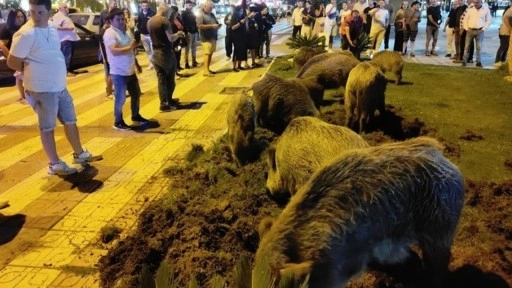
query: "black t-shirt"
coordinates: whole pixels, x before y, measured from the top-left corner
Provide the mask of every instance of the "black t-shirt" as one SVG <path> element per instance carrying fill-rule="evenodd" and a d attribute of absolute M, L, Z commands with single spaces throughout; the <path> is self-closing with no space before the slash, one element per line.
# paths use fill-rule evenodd
<path fill-rule="evenodd" d="M 14 32 L 7 28 L 9 27 L 5 26 L 1 29 L 0 34 L 0 39 L 8 43 L 6 45 L 9 50 L 11 48 L 12 40 L 14 33 Z"/>
<path fill-rule="evenodd" d="M 169 51 L 173 50 L 172 49 L 172 43 L 168 40 L 166 32 L 167 29 L 170 29 L 171 24 L 169 20 L 162 16 L 154 16 L 148 21 L 147 26 L 148 30 L 151 40 L 153 49 L 161 49 Z"/>
<path fill-rule="evenodd" d="M 148 9 L 145 15 L 142 10 L 139 13 L 137 19 L 137 27 L 140 33 L 145 35 L 149 34 L 148 30 L 147 29 L 147 23 L 149 19 L 155 15 L 155 12 L 148 8 Z"/>
<path fill-rule="evenodd" d="M 448 15 L 449 20 L 448 21 L 448 27 L 453 28 L 455 27 L 456 23 L 456 9 L 451 9 Z"/>
<path fill-rule="evenodd" d="M 438 24 L 440 24 L 441 17 L 441 13 L 440 6 L 431 6 L 427 8 L 427 27 L 428 26 L 436 26 L 435 24 L 431 23 L 431 22 L 428 18 L 429 15 L 432 15 L 433 20 Z"/>
<path fill-rule="evenodd" d="M 191 10 L 185 10 L 181 13 L 182 15 L 182 19 L 185 31 L 185 32 L 194 34 L 198 32 L 196 21 L 196 17 Z"/>

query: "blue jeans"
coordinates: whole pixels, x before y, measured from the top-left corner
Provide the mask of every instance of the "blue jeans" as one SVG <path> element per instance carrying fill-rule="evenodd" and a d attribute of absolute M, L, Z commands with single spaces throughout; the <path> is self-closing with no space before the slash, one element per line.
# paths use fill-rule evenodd
<path fill-rule="evenodd" d="M 174 52 L 163 49 L 157 49 L 153 51 L 154 67 L 157 75 L 158 83 L 158 87 L 160 102 L 160 106 L 169 106 L 175 89 L 175 84 L 176 62 Z"/>
<path fill-rule="evenodd" d="M 66 68 L 69 73 L 70 70 L 70 64 L 72 56 L 73 49 L 72 45 L 72 41 L 62 41 L 61 44 L 61 52 L 63 53 L 65 60 Z"/>
<path fill-rule="evenodd" d="M 475 40 L 476 56 L 476 63 L 481 62 L 480 51 L 481 53 L 481 45 L 483 38 L 483 34 L 484 36 L 483 30 L 473 30 L 469 29 L 465 32 L 467 32 L 465 40 L 465 47 L 463 59 L 463 62 L 467 62 L 470 52 L 470 46 L 473 39 Z"/>
<path fill-rule="evenodd" d="M 140 89 L 138 79 L 135 74 L 129 76 L 117 75 L 111 74 L 112 81 L 114 86 L 114 94 L 115 98 L 114 107 L 114 111 L 115 123 L 123 121 L 123 117 L 122 112 L 123 106 L 126 101 L 126 91 L 128 90 L 129 94 L 131 97 L 131 109 L 132 117 L 139 115 L 140 101 Z"/>

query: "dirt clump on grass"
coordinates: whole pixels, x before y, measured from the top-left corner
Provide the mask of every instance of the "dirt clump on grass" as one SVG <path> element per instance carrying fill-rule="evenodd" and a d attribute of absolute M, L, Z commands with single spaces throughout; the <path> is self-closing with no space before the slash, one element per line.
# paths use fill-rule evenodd
<path fill-rule="evenodd" d="M 232 272 L 235 264 L 242 255 L 252 256 L 256 251 L 259 240 L 257 230 L 259 222 L 266 216 L 277 216 L 283 208 L 268 196 L 265 186 L 267 168 L 265 148 L 278 138 L 267 130 L 257 129 L 256 138 L 261 142 L 262 152 L 258 161 L 239 168 L 233 162 L 225 138 L 220 139 L 211 149 L 205 150 L 198 146 L 194 146 L 187 158 L 187 162 L 167 169 L 166 173 L 173 180 L 169 191 L 162 199 L 151 204 L 141 215 L 136 231 L 124 239 L 100 260 L 101 281 L 102 287 L 137 287 L 138 278 L 143 265 L 147 265 L 154 273 L 162 261 L 167 261 L 180 279 L 178 287 L 185 287 L 190 279 L 195 278 L 200 287 L 210 287 L 209 281 L 215 277 L 221 276 L 228 284 L 232 282 Z M 462 288 L 473 287 L 497 288 L 508 287 L 512 281 L 512 180 L 503 183 L 477 182 L 467 179 L 465 205 L 452 250 L 451 271 L 447 287 Z M 436 129 L 428 127 L 419 118 L 407 119 L 400 115 L 400 110 L 388 105 L 385 112 L 363 136 L 371 145 L 406 139 L 423 135 L 436 137 Z M 418 269 L 418 273 L 396 273 L 396 279 L 377 271 L 370 271 L 350 282 L 349 288 L 392 287 L 421 287 L 422 269 Z M 322 108 L 322 118 L 329 123 L 343 125 L 345 120 L 343 103 L 336 101 Z M 456 162 L 462 152 L 458 144 L 441 139 L 445 146 L 445 155 Z M 413 284 L 404 286 L 403 279 L 409 279 Z"/>

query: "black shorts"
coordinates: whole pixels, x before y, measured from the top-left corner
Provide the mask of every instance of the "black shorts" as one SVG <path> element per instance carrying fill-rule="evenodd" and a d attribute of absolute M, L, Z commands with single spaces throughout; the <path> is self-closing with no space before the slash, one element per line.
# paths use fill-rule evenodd
<path fill-rule="evenodd" d="M 248 31 L 246 35 L 247 35 L 247 49 L 249 49 L 250 50 L 259 48 L 259 35 L 257 31 Z"/>
<path fill-rule="evenodd" d="M 407 29 L 405 30 L 404 31 L 404 42 L 407 42 L 409 40 L 413 42 L 416 40 L 416 37 L 418 33 L 418 31 L 412 31 Z"/>

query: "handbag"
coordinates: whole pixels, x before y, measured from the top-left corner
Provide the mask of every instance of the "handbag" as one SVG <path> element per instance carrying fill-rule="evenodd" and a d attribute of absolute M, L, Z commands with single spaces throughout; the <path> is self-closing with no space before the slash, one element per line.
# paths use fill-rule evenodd
<path fill-rule="evenodd" d="M 403 22 L 399 21 L 400 22 L 395 22 L 395 29 L 398 31 L 403 31 Z"/>

